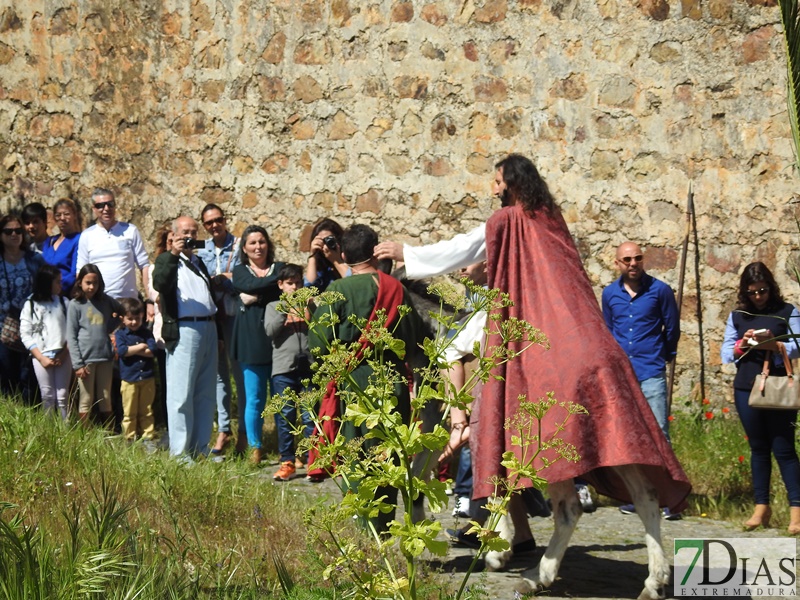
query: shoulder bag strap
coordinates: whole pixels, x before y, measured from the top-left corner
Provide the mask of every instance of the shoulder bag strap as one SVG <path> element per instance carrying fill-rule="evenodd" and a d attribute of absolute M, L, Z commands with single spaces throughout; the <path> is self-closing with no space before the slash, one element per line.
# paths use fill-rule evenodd
<path fill-rule="evenodd" d="M 234 238 L 232 245 L 231 252 L 229 256 L 225 270 L 225 272 L 229 272 L 232 259 L 236 251 L 238 243 L 239 243 L 239 238 Z"/>

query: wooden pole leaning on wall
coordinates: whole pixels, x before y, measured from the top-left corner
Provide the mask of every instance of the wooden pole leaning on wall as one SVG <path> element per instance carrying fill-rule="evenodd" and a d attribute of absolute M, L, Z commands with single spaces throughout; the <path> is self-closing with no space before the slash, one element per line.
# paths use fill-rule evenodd
<path fill-rule="evenodd" d="M 679 277 L 677 297 L 678 314 L 679 322 L 681 317 L 682 310 L 683 294 L 685 279 L 685 272 L 689 242 L 692 230 L 693 216 L 694 207 L 693 204 L 693 183 L 690 179 L 687 197 L 686 220 L 686 225 L 682 244 L 682 248 L 679 271 Z M 671 414 L 671 409 L 674 385 L 675 373 L 675 359 L 669 363 L 668 370 L 667 399 L 667 415 Z"/>
<path fill-rule="evenodd" d="M 705 381 L 705 361 L 704 340 L 701 287 L 700 266 L 700 252 L 698 235 L 694 205 L 693 193 L 691 193 L 692 207 L 691 214 L 695 253 L 694 259 L 695 265 L 696 299 L 696 314 L 698 326 L 698 334 L 700 365 L 700 385 L 701 401 L 706 398 Z"/>

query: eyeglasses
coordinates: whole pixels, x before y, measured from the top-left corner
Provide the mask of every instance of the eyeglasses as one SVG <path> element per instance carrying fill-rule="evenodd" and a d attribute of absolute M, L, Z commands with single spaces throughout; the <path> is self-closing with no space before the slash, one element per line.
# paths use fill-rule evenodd
<path fill-rule="evenodd" d="M 2 233 L 8 236 L 15 235 L 23 235 L 24 231 L 24 229 L 20 227 L 18 228 L 4 228 L 2 229 Z"/>
<path fill-rule="evenodd" d="M 114 209 L 115 207 L 115 202 L 113 201 L 107 201 L 109 202 L 104 202 L 96 203 L 93 205 L 96 210 L 101 211 L 105 209 L 106 208 Z"/>
<path fill-rule="evenodd" d="M 204 221 L 203 224 L 205 227 L 209 227 L 215 224 L 222 224 L 226 221 L 224 216 L 221 216 L 216 218 L 208 220 L 209 221 Z"/>
<path fill-rule="evenodd" d="M 643 255 L 639 255 L 631 256 L 627 256 L 617 259 L 625 264 L 629 264 L 635 260 L 637 262 L 642 262 L 643 260 Z"/>
<path fill-rule="evenodd" d="M 765 295 L 769 293 L 769 288 L 759 288 L 761 289 L 751 290 L 747 290 L 746 293 L 749 296 L 757 296 L 755 295 L 761 296 Z"/>
<path fill-rule="evenodd" d="M 64 219 L 69 218 L 73 215 L 72 214 L 71 212 L 59 212 L 54 214 L 54 219 Z"/>

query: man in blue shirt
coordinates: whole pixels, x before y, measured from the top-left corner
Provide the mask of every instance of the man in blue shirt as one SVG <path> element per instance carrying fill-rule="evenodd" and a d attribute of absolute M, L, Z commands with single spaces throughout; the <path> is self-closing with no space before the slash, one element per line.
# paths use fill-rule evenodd
<path fill-rule="evenodd" d="M 647 274 L 644 269 L 643 254 L 639 246 L 632 242 L 626 242 L 617 247 L 615 263 L 620 273 L 620 278 L 605 288 L 602 294 L 602 310 L 607 325 L 613 336 L 626 352 L 637 376 L 643 393 L 652 409 L 658 423 L 669 441 L 668 430 L 666 364 L 675 359 L 680 332 L 680 324 L 677 304 L 672 290 L 667 284 Z M 620 507 L 623 513 L 633 512 L 633 505 Z"/>

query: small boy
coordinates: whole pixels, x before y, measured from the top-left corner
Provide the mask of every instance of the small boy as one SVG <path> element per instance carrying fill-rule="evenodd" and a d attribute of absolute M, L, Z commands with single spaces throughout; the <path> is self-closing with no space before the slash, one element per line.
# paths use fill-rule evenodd
<path fill-rule="evenodd" d="M 271 391 L 273 395 L 281 395 L 287 388 L 299 393 L 304 389 L 301 381 L 311 376 L 310 366 L 311 356 L 308 346 L 308 327 L 303 315 L 282 313 L 277 310 L 279 300 L 268 304 L 265 311 L 264 324 L 267 335 L 271 338 L 273 347 Z M 297 407 L 291 403 L 286 403 L 279 413 L 275 414 L 281 467 L 273 476 L 274 480 L 287 481 L 293 477 L 297 469 L 305 464 L 296 458 L 293 428 L 297 420 Z M 289 296 L 303 286 L 303 268 L 295 264 L 286 264 L 279 271 L 277 284 L 282 293 Z M 312 434 L 314 427 L 309 416 L 304 410 L 301 417 L 304 428 L 304 435 L 309 438 Z"/>
<path fill-rule="evenodd" d="M 143 440 L 152 440 L 154 435 L 154 421 L 152 406 L 155 395 L 154 354 L 157 348 L 153 333 L 143 325 L 145 309 L 142 301 L 137 298 L 123 298 L 119 301 L 123 312 L 122 325 L 115 333 L 116 346 L 119 362 L 124 416 L 121 424 L 122 434 L 129 441 L 135 440 L 138 432 Z"/>

